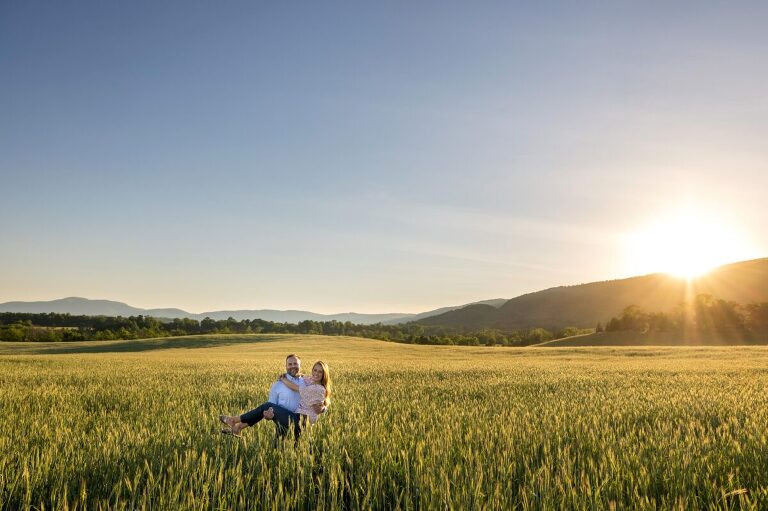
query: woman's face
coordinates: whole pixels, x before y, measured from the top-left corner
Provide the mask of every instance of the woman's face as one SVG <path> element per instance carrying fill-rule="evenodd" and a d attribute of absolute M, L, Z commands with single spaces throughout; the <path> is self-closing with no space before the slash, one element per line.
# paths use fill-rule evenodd
<path fill-rule="evenodd" d="M 312 372 L 312 376 L 313 380 L 317 383 L 321 382 L 323 377 L 324 371 L 321 365 L 317 364 L 313 367 Z"/>

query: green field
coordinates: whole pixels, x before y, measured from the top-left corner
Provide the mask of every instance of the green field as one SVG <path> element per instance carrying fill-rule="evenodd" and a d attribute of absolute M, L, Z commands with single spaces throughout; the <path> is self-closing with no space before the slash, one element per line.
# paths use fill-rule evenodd
<path fill-rule="evenodd" d="M 0 343 L 0 509 L 392 509 L 768 509 L 768 347 L 696 348 L 474 348 L 405 345 L 353 338 L 279 335 L 251 335 L 43 345 Z M 288 352 L 300 353 L 306 366 L 319 357 L 330 364 L 335 386 L 331 409 L 295 448 L 292 442 L 275 449 L 271 423 L 249 429 L 241 441 L 220 434 L 216 416 L 222 412 L 236 413 L 263 401 Z"/>

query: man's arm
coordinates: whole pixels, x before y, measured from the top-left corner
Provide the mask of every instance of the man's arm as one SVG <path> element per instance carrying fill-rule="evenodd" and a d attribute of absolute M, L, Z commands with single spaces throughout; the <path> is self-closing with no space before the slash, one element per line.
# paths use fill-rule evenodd
<path fill-rule="evenodd" d="M 299 385 L 298 385 L 291 381 L 286 377 L 281 377 L 280 381 L 291 390 L 299 392 Z"/>
<path fill-rule="evenodd" d="M 277 384 L 280 382 L 274 382 L 270 388 L 270 394 L 269 392 L 268 402 L 278 405 L 278 395 Z M 271 407 L 263 413 L 264 419 L 271 420 L 274 418 L 274 411 L 272 407 Z"/>
<path fill-rule="evenodd" d="M 274 403 L 275 404 L 279 404 L 278 401 L 278 395 L 277 386 L 278 382 L 274 382 L 270 388 L 270 394 L 269 392 L 268 402 Z"/>

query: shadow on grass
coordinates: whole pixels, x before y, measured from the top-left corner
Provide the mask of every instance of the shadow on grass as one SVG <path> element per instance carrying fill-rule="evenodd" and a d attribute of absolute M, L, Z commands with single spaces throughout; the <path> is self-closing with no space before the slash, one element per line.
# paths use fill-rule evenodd
<path fill-rule="evenodd" d="M 141 352 L 172 349 L 194 349 L 230 346 L 230 345 L 275 342 L 284 340 L 291 335 L 234 335 L 206 336 L 191 336 L 119 341 L 98 341 L 67 343 L 60 342 L 54 343 L 0 343 L 0 355 L 23 354 L 27 355 L 42 354 L 76 354 L 99 353 L 118 353 Z"/>

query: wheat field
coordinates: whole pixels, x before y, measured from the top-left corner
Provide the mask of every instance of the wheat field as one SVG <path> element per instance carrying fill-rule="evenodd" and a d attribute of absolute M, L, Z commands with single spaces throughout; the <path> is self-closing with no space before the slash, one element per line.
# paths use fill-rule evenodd
<path fill-rule="evenodd" d="M 768 509 L 768 349 L 760 347 L 726 348 L 561 348 L 557 349 L 415 346 L 352 338 L 286 335 L 250 335 L 63 344 L 0 344 L 0 509 L 563 509 Z M 217 414 L 242 412 L 266 399 L 269 388 L 290 352 L 300 353 L 306 371 L 317 358 L 329 362 L 335 386 L 330 411 L 298 441 L 275 445 L 273 424 L 265 422 L 247 430 L 241 440 L 220 435 Z"/>

